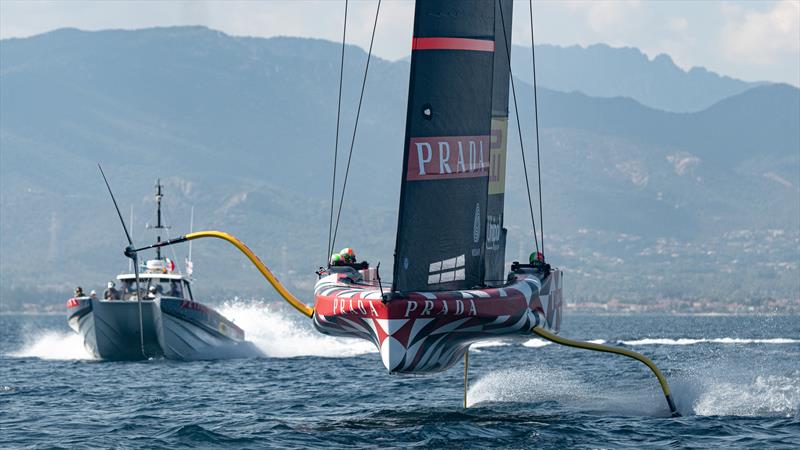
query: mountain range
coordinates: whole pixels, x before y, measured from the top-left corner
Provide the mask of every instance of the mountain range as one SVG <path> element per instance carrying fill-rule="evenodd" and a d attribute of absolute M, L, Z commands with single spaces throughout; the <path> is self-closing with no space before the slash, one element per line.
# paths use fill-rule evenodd
<path fill-rule="evenodd" d="M 706 109 L 724 98 L 739 94 L 764 83 L 748 82 L 717 74 L 698 66 L 686 71 L 677 66 L 668 54 L 660 54 L 651 59 L 637 48 L 612 48 L 605 44 L 596 44 L 585 47 L 577 46 L 564 47 L 544 44 L 536 46 L 537 84 L 555 90 L 566 92 L 578 91 L 594 97 L 629 97 L 646 106 L 672 112 L 696 112 Z M 517 76 L 532 85 L 532 62 L 533 55 L 530 47 L 514 47 L 512 51 L 512 71 Z"/>
<path fill-rule="evenodd" d="M 188 232 L 191 206 L 195 212 L 195 227 L 228 230 L 249 244 L 301 297 L 309 298 L 315 278 L 313 271 L 326 260 L 340 44 L 316 39 L 236 37 L 202 27 L 173 27 L 125 31 L 58 30 L 29 38 L 0 40 L 0 292 L 6 309 L 28 302 L 61 302 L 76 283 L 92 289 L 128 267 L 121 249 L 127 244 L 96 165 L 102 163 L 126 218 L 132 207 L 134 240 L 141 244 L 155 239 L 145 224 L 154 222 L 153 185 L 158 177 L 166 184 L 165 212 L 172 236 Z M 545 240 L 549 260 L 567 270 L 567 299 L 622 299 L 646 302 L 655 298 L 799 298 L 800 188 L 800 89 L 784 84 L 748 83 L 699 69 L 681 71 L 665 56 L 649 60 L 637 50 L 596 45 L 585 48 L 536 46 Z M 388 61 L 372 56 L 336 246 L 355 246 L 360 256 L 391 271 L 399 192 L 409 67 L 407 61 Z M 223 243 L 198 241 L 193 247 L 198 294 L 215 298 L 252 295 L 273 297 L 250 264 Z M 526 258 L 533 245 L 513 104 L 510 125 L 505 226 L 509 228 L 508 261 Z M 340 190 L 367 55 L 361 48 L 347 47 L 338 176 Z M 530 49 L 515 48 L 513 55 L 522 138 L 531 173 L 536 173 L 532 88 L 524 69 Z M 180 262 L 187 251 L 186 245 L 166 252 Z"/>

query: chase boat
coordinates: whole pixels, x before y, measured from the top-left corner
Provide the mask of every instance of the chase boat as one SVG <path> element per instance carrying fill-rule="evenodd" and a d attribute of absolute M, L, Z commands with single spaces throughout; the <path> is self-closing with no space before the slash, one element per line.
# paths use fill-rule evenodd
<path fill-rule="evenodd" d="M 66 303 L 69 326 L 83 337 L 85 347 L 96 358 L 106 360 L 137 360 L 161 357 L 180 360 L 203 359 L 215 354 L 215 350 L 228 350 L 244 342 L 244 331 L 232 322 L 213 309 L 194 300 L 191 289 L 191 278 L 175 270 L 175 264 L 157 251 L 157 258 L 148 261 L 139 268 L 138 281 L 136 272 L 117 275 L 119 289 L 104 299 L 89 297 L 70 298 Z M 161 183 L 157 187 L 158 222 L 154 229 L 164 229 L 161 223 Z"/>

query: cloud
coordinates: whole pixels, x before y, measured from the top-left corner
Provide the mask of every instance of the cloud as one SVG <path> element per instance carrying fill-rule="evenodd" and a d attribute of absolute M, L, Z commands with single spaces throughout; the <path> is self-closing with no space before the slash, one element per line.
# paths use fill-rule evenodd
<path fill-rule="evenodd" d="M 586 11 L 586 18 L 588 26 L 594 31 L 600 33 L 616 33 L 620 27 L 630 26 L 632 20 L 638 16 L 641 4 L 638 0 L 629 0 L 627 1 L 597 1 L 583 4 Z"/>
<path fill-rule="evenodd" d="M 636 46 L 651 57 L 666 52 L 684 69 L 698 64 L 729 75 L 748 79 L 780 81 L 800 85 L 800 1 L 752 1 L 678 2 L 671 0 L 596 0 L 533 0 L 537 42 L 561 45 L 589 45 L 601 42 L 617 47 Z M 166 0 L 98 2 L 94 0 L 36 1 L 0 0 L 0 39 L 29 36 L 62 27 L 74 27 L 86 30 L 142 28 L 156 26 L 203 25 L 234 35 L 268 37 L 282 35 L 311 37 L 340 42 L 344 0 Z M 375 55 L 389 59 L 405 58 L 410 52 L 414 4 L 411 0 L 387 0 L 382 3 L 374 50 Z M 368 47 L 377 0 L 349 2 L 347 41 L 363 48 Z M 514 2 L 514 22 L 512 40 L 517 45 L 530 45 L 528 0 Z"/>
<path fill-rule="evenodd" d="M 775 3 L 773 7 L 765 11 L 746 11 L 740 7 L 727 4 L 721 5 L 721 11 L 726 18 L 726 22 L 721 29 L 720 44 L 723 53 L 727 59 L 740 63 L 746 63 L 762 65 L 774 64 L 787 56 L 795 58 L 800 51 L 800 2 L 791 0 L 783 0 Z"/>
<path fill-rule="evenodd" d="M 556 10 L 561 9 L 573 17 L 567 22 L 572 24 L 570 28 L 583 29 L 582 37 L 587 41 L 580 44 L 587 44 L 602 41 L 612 44 L 621 44 L 628 41 L 630 37 L 638 34 L 647 12 L 640 0 L 598 0 L 589 2 L 577 0 L 568 0 L 555 2 L 546 2 L 544 8 Z M 578 25 L 581 21 L 583 25 Z"/>
<path fill-rule="evenodd" d="M 667 29 L 675 33 L 681 33 L 687 30 L 689 25 L 688 20 L 684 17 L 674 17 L 667 20 Z"/>

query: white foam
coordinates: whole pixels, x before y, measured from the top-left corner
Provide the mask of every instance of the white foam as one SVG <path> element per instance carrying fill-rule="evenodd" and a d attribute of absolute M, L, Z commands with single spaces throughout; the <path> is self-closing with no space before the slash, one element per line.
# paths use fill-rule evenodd
<path fill-rule="evenodd" d="M 493 371 L 473 382 L 468 392 L 468 402 L 470 406 L 487 402 L 553 402 L 559 406 L 546 406 L 558 409 L 564 408 L 584 412 L 605 412 L 628 415 L 668 416 L 668 410 L 662 394 L 655 383 L 612 385 L 605 383 L 598 384 L 591 381 L 591 375 L 577 370 L 540 366 L 522 368 Z M 711 367 L 701 368 L 689 378 L 671 377 L 670 382 L 675 401 L 681 414 L 707 416 L 796 417 L 800 409 L 800 371 L 784 375 L 765 374 L 757 375 L 737 367 L 722 367 L 714 363 Z"/>
<path fill-rule="evenodd" d="M 81 336 L 72 332 L 44 331 L 32 336 L 20 350 L 10 353 L 9 356 L 18 357 L 34 357 L 42 359 L 55 360 L 80 360 L 93 359 L 90 353 L 85 349 Z"/>
<path fill-rule="evenodd" d="M 702 387 L 692 403 L 693 413 L 704 416 L 748 416 L 753 417 L 772 416 L 795 417 L 800 409 L 800 370 L 789 376 L 771 375 L 760 375 L 743 382 L 719 382 L 709 378 L 699 381 Z"/>
<path fill-rule="evenodd" d="M 477 342 L 471 344 L 470 349 L 478 349 L 492 347 L 501 347 L 508 346 L 508 343 L 501 340 L 489 340 L 485 341 Z"/>
<path fill-rule="evenodd" d="M 667 338 L 648 338 L 628 341 L 624 340 L 618 341 L 618 343 L 631 346 L 642 345 L 693 345 L 703 343 L 730 344 L 787 344 L 800 343 L 800 339 L 784 338 L 756 339 L 747 339 L 726 337 L 724 338 L 716 338 L 708 339 L 702 338 L 698 339 L 686 338 L 673 339 Z"/>
<path fill-rule="evenodd" d="M 541 339 L 537 338 L 533 338 L 524 342 L 522 345 L 526 347 L 534 348 L 538 348 L 546 346 L 551 344 L 551 342 Z"/>
<path fill-rule="evenodd" d="M 324 357 L 350 357 L 377 352 L 375 346 L 370 342 L 361 339 L 332 337 L 323 335 L 314 330 L 310 319 L 300 319 L 295 311 L 290 311 L 275 304 L 258 301 L 249 302 L 231 301 L 226 303 L 218 310 L 222 315 L 232 320 L 245 331 L 246 340 L 256 345 L 266 356 L 277 357 L 317 356 Z"/>
<path fill-rule="evenodd" d="M 530 367 L 523 369 L 509 369 L 494 371 L 474 382 L 468 391 L 468 405 L 473 405 L 484 402 L 526 402 L 554 400 L 558 401 L 588 396 L 590 391 L 587 386 L 574 376 L 571 372 L 555 368 Z"/>

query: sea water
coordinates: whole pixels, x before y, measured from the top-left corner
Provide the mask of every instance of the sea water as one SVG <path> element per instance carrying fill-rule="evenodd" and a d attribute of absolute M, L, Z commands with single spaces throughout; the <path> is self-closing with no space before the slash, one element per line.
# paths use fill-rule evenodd
<path fill-rule="evenodd" d="M 680 448 L 685 447 L 738 448 L 799 448 L 800 439 L 800 318 L 781 316 L 607 316 L 565 315 L 562 336 L 631 348 L 652 358 L 667 376 L 682 417 L 671 419 L 658 384 L 646 367 L 628 358 L 567 348 L 535 338 L 490 341 L 474 345 L 470 353 L 469 408 L 463 409 L 463 365 L 433 376 L 388 376 L 370 342 L 321 336 L 297 313 L 274 303 L 238 302 L 221 305 L 220 310 L 243 328 L 251 345 L 245 354 L 210 355 L 208 360 L 183 362 L 156 359 L 138 362 L 102 362 L 93 360 L 61 316 L 4 315 L 0 319 L 0 447 L 140 447 L 169 449 L 189 446 L 245 448 L 382 447 Z"/>

